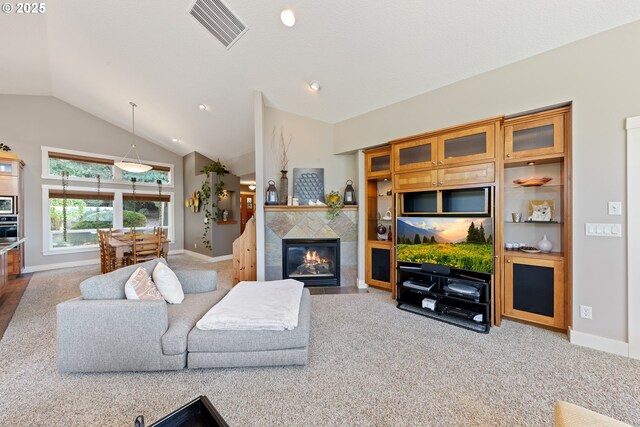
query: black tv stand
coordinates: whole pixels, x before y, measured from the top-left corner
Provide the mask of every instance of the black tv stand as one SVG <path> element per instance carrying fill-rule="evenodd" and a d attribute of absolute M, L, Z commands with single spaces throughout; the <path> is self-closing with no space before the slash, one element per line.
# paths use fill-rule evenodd
<path fill-rule="evenodd" d="M 488 333 L 490 329 L 490 275 L 479 274 L 478 277 L 458 273 L 453 271 L 448 275 L 421 271 L 419 267 L 400 265 L 397 269 L 397 287 L 398 291 L 397 308 L 438 320 L 481 333 Z"/>

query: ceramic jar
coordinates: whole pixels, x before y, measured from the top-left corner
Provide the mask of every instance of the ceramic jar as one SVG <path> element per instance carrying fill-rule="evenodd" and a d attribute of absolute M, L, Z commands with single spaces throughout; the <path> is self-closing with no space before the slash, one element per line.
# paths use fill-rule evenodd
<path fill-rule="evenodd" d="M 537 243 L 537 247 L 543 252 L 550 252 L 553 246 L 552 243 L 548 240 L 546 235 L 544 235 L 542 240 Z"/>

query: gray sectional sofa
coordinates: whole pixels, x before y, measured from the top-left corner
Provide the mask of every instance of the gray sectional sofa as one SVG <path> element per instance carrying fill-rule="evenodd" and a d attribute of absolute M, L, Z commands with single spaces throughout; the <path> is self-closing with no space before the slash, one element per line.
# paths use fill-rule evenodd
<path fill-rule="evenodd" d="M 81 296 L 57 305 L 57 361 L 60 372 L 151 371 L 197 368 L 294 365 L 307 364 L 311 309 L 311 300 L 308 289 L 304 289 L 301 302 L 298 327 L 292 330 L 278 331 L 202 331 L 195 327 L 196 322 L 225 295 L 227 291 L 217 290 L 217 272 L 174 269 L 186 295 L 182 304 L 168 304 L 163 301 L 138 301 L 125 299 L 124 285 L 136 268 L 141 266 L 151 273 L 156 264 L 165 260 L 159 259 L 121 269 L 85 280 L 80 284 Z"/>

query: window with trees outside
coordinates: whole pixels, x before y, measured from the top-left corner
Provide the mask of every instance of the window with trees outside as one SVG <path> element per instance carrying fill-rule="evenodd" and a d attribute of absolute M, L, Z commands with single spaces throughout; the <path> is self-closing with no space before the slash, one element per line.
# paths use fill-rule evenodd
<path fill-rule="evenodd" d="M 70 181 L 87 181 L 96 180 L 99 175 L 102 182 L 129 183 L 134 176 L 139 184 L 143 186 L 156 185 L 159 180 L 162 185 L 173 185 L 171 165 L 156 164 L 145 162 L 153 167 L 150 171 L 142 173 L 134 173 L 121 170 L 113 166 L 116 160 L 110 156 L 44 147 L 46 162 L 43 166 L 44 178 L 61 177 L 63 171 L 68 172 Z"/>
<path fill-rule="evenodd" d="M 134 227 L 144 229 L 152 230 L 156 227 L 168 228 L 169 224 L 169 205 L 170 199 L 168 195 L 150 194 L 136 194 L 135 196 L 131 193 L 125 193 L 123 196 L 123 222 L 125 227 Z"/>
<path fill-rule="evenodd" d="M 50 248 L 62 248 L 93 245 L 97 245 L 97 228 L 113 228 L 113 214 L 114 194 L 102 192 L 67 191 L 65 201 L 65 194 L 60 190 L 49 190 Z"/>

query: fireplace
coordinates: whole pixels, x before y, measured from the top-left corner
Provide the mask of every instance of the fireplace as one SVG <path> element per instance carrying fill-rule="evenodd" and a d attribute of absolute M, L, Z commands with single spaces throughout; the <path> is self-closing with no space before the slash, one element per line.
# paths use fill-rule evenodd
<path fill-rule="evenodd" d="M 340 239 L 282 239 L 283 246 L 282 275 L 284 279 L 291 278 L 305 283 L 305 286 L 340 286 Z"/>

